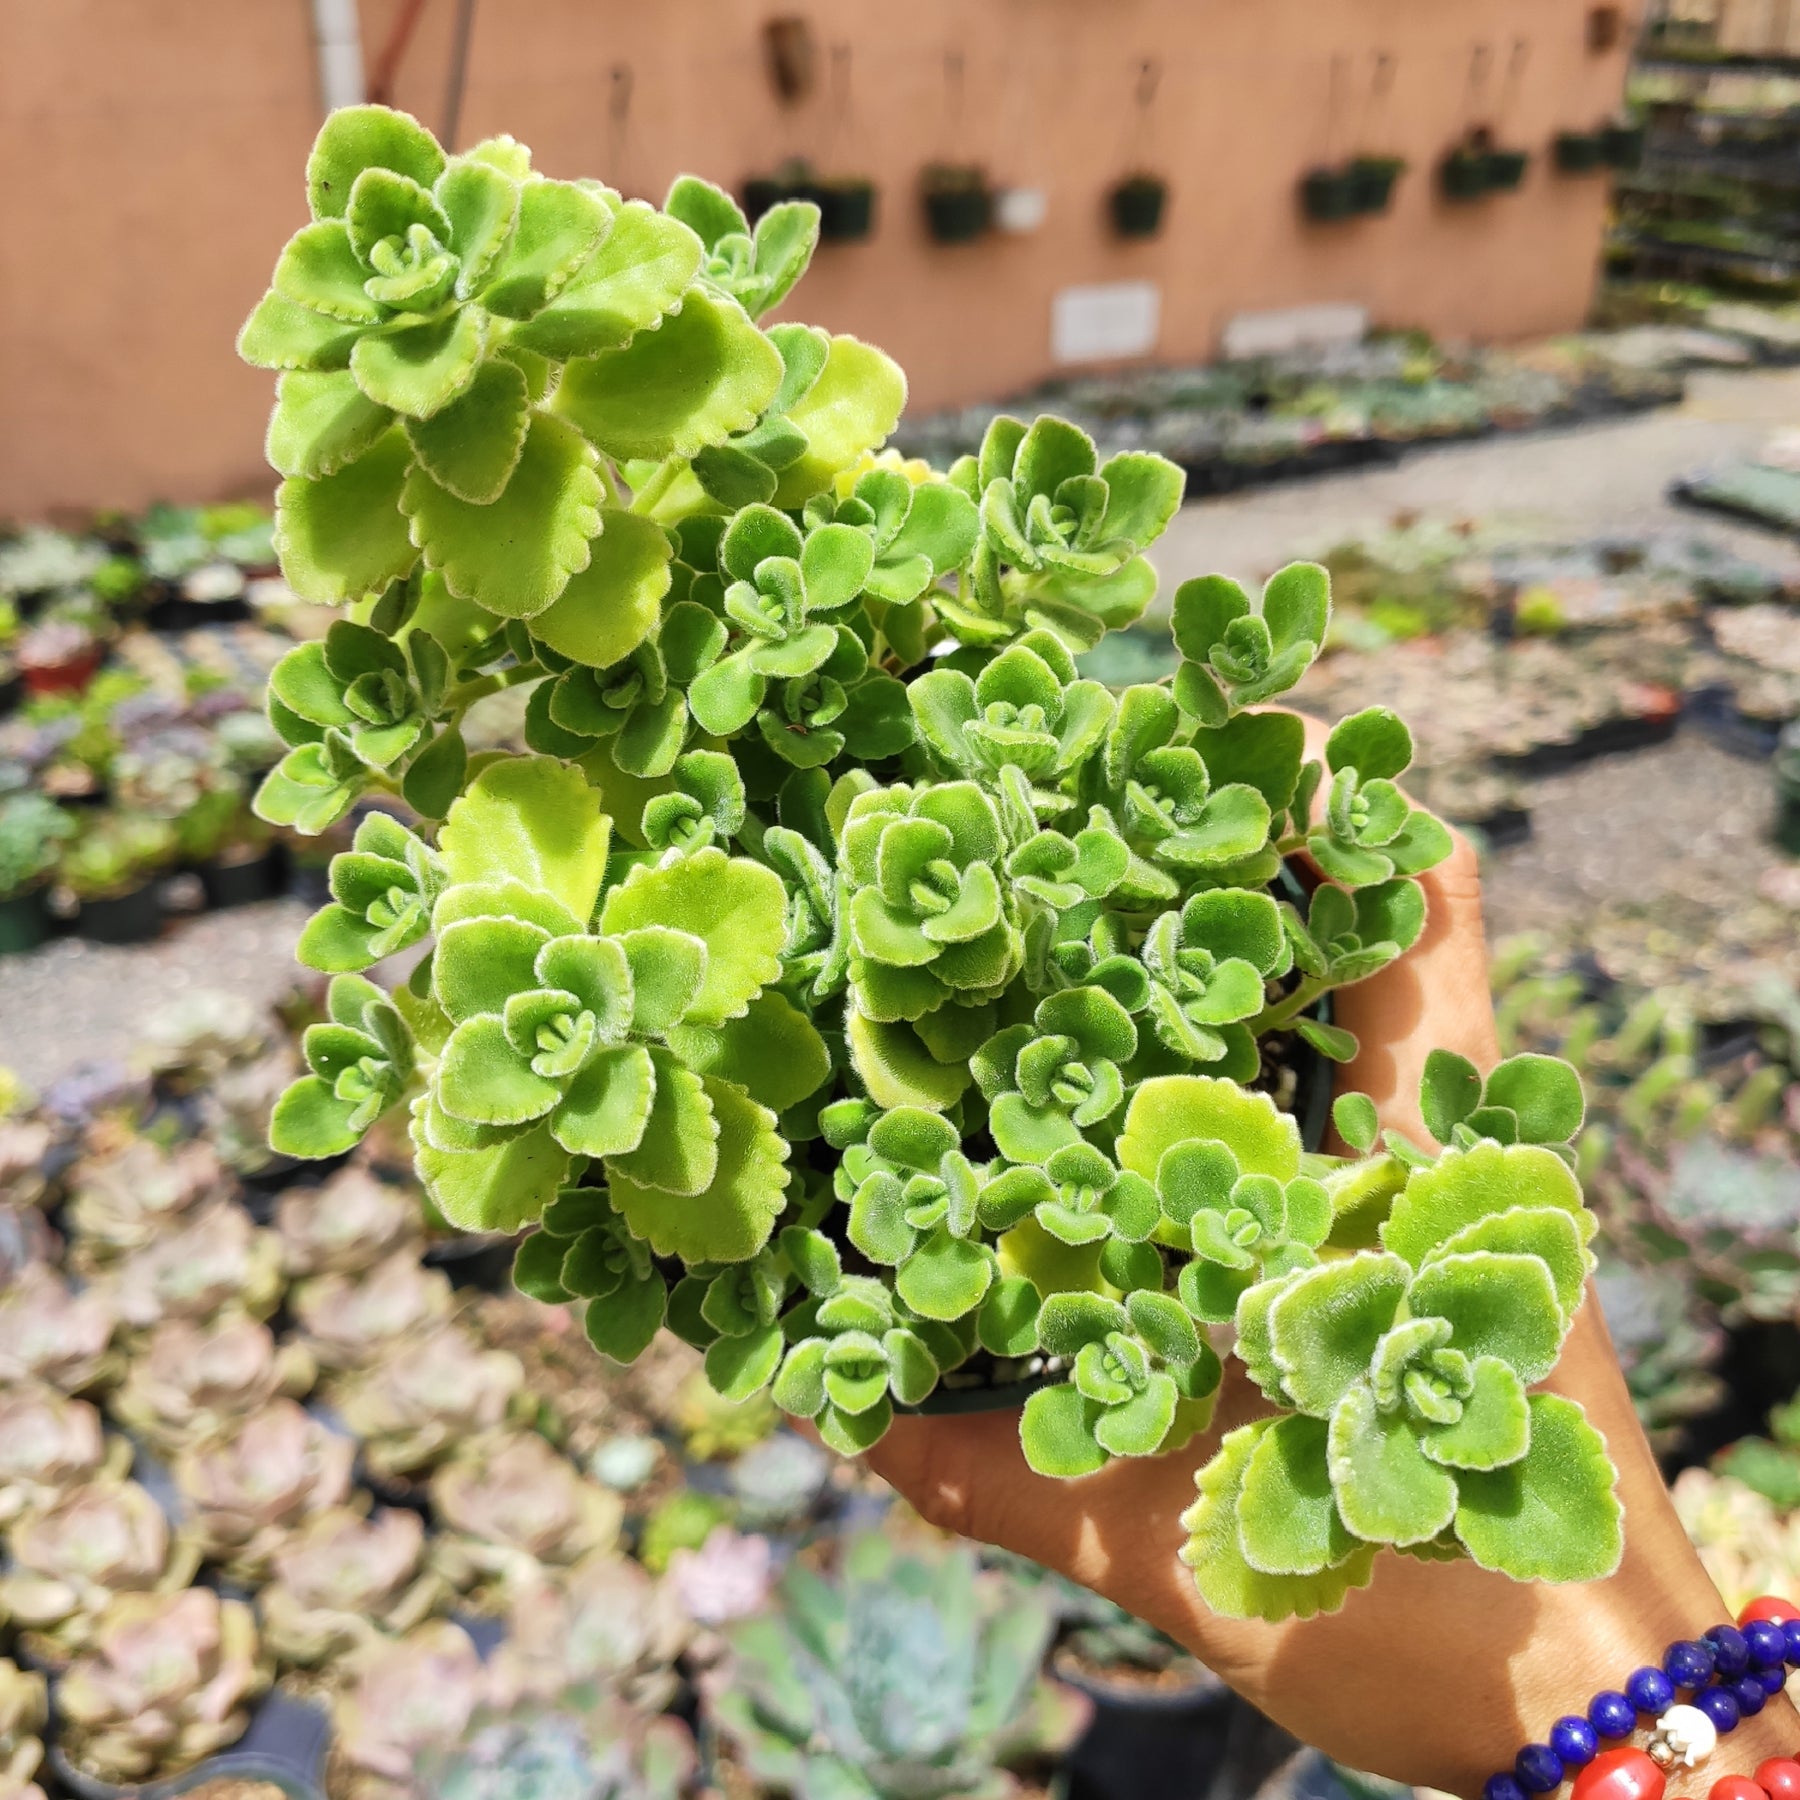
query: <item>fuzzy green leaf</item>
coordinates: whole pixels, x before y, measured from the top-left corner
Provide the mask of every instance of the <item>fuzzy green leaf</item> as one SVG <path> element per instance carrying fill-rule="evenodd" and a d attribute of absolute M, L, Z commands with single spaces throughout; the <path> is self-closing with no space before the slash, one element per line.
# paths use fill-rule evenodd
<path fill-rule="evenodd" d="M 1535 1146 L 1506 1146 L 1483 1141 L 1467 1150 L 1448 1150 L 1436 1165 L 1413 1172 L 1380 1231 L 1384 1246 L 1417 1266 L 1436 1248 L 1479 1219 L 1518 1208 L 1556 1207 L 1574 1217 L 1584 1243 L 1592 1237 L 1597 1223 L 1583 1205 L 1580 1188 L 1572 1172 L 1551 1150 Z"/>
<path fill-rule="evenodd" d="M 1039 1474 L 1067 1478 L 1089 1474 L 1105 1466 L 1109 1456 L 1093 1435 L 1101 1409 L 1069 1383 L 1041 1389 L 1027 1399 L 1020 1421 L 1021 1442 L 1027 1462 Z"/>
<path fill-rule="evenodd" d="M 1559 1058 L 1524 1052 L 1506 1059 L 1489 1074 L 1483 1094 L 1484 1105 L 1506 1107 L 1518 1117 L 1520 1136 L 1525 1142 L 1546 1145 L 1570 1141 L 1580 1129 L 1586 1111 L 1580 1080 L 1573 1066 Z"/>
<path fill-rule="evenodd" d="M 1117 1148 L 1121 1166 L 1154 1181 L 1164 1152 L 1177 1143 L 1197 1138 L 1220 1140 L 1230 1148 L 1243 1172 L 1270 1175 L 1284 1184 L 1300 1172 L 1300 1138 L 1293 1118 L 1280 1112 L 1267 1096 L 1247 1091 L 1234 1082 L 1213 1076 L 1158 1076 L 1140 1083 L 1130 1102 Z"/>
<path fill-rule="evenodd" d="M 1357 1546 L 1337 1514 L 1328 1465 L 1326 1421 L 1291 1414 L 1274 1421 L 1256 1440 L 1244 1469 L 1242 1497 L 1238 1513 L 1238 1533 L 1244 1560 L 1251 1568 L 1267 1575 L 1313 1576 L 1348 1557 Z"/>
<path fill-rule="evenodd" d="M 1461 1056 L 1443 1049 L 1433 1049 L 1426 1058 L 1420 1089 L 1421 1110 L 1428 1130 L 1440 1144 L 1449 1144 L 1456 1125 L 1468 1116 L 1481 1101 L 1482 1085 L 1480 1074 L 1473 1063 Z"/>
<path fill-rule="evenodd" d="M 649 1345 L 666 1319 L 668 1294 L 663 1275 L 653 1270 L 649 1278 L 641 1282 L 626 1282 L 603 1299 L 588 1303 L 584 1318 L 585 1332 L 596 1350 L 622 1363 L 632 1363 Z"/>
<path fill-rule="evenodd" d="M 1409 1271 L 1397 1256 L 1362 1253 L 1303 1273 L 1275 1299 L 1268 1316 L 1270 1348 L 1286 1387 L 1299 1410 L 1324 1417 L 1368 1370 L 1377 1344 L 1393 1324 L 1398 1307 L 1406 1295 Z"/>
<path fill-rule="evenodd" d="M 877 449 L 892 432 L 906 403 L 906 378 L 898 366 L 880 350 L 849 335 L 833 335 L 823 369 L 807 392 L 787 413 L 788 421 L 805 434 L 808 449 L 782 472 L 774 504 L 784 509 L 795 508 L 826 488 L 837 472 L 853 466 L 864 453 Z"/>
<path fill-rule="evenodd" d="M 355 179 L 365 168 L 376 167 L 395 171 L 429 188 L 443 171 L 446 157 L 431 133 L 409 114 L 379 105 L 359 105 L 340 108 L 329 115 L 312 148 L 305 171 L 309 205 L 315 219 L 340 218 L 346 213 Z"/>
<path fill-rule="evenodd" d="M 611 211 L 603 200 L 572 182 L 539 179 L 527 183 L 520 189 L 516 229 L 479 295 L 486 309 L 507 319 L 528 320 L 553 300 L 600 245 L 611 223 Z"/>
<path fill-rule="evenodd" d="M 513 364 L 499 359 L 482 364 L 466 392 L 429 418 L 407 420 L 405 429 L 420 463 L 433 481 L 458 499 L 483 507 L 497 500 L 505 490 L 523 451 L 531 416 L 525 375 Z"/>
<path fill-rule="evenodd" d="M 906 1305 L 923 1318 L 951 1321 L 962 1318 L 979 1306 L 996 1272 L 991 1252 L 955 1237 L 941 1226 L 902 1263 L 896 1281 L 896 1290 Z"/>
<path fill-rule="evenodd" d="M 608 893 L 600 924 L 609 934 L 657 924 L 685 932 L 704 942 L 707 952 L 703 983 L 690 1009 L 691 1022 L 716 1025 L 745 1013 L 753 996 L 780 975 L 780 952 L 785 941 L 785 893 L 779 876 L 767 866 L 727 855 L 712 845 L 663 869 L 634 868 L 624 883 Z"/>
<path fill-rule="evenodd" d="M 717 1026 L 678 1025 L 669 1032 L 670 1046 L 694 1072 L 714 1075 L 743 1087 L 753 1099 L 781 1114 L 816 1092 L 830 1075 L 830 1057 L 824 1042 L 811 1022 L 779 992 L 765 989 L 751 1000 L 746 1012 Z"/>
<path fill-rule="evenodd" d="M 418 557 L 399 504 L 413 453 L 403 430 L 391 427 L 362 455 L 319 479 L 289 478 L 277 492 L 275 542 L 285 580 L 304 599 L 326 604 L 353 602 L 380 591 L 410 572 Z"/>
<path fill-rule="evenodd" d="M 277 403 L 268 428 L 265 451 L 272 466 L 284 476 L 314 478 L 330 475 L 365 454 L 381 437 L 393 420 L 392 412 L 366 399 L 347 370 L 319 373 L 295 371 L 282 374 L 277 381 Z"/>
<path fill-rule="evenodd" d="M 1616 1475 L 1602 1438 L 1575 1403 L 1554 1394 L 1531 1395 L 1530 1451 L 1522 1460 L 1490 1473 L 1465 1473 L 1460 1477 L 1455 1533 L 1478 1564 L 1522 1580 L 1581 1581 L 1601 1579 L 1616 1570 L 1623 1554 L 1622 1508 L 1615 1489 Z"/>
<path fill-rule="evenodd" d="M 651 1114 L 637 1147 L 610 1160 L 608 1173 L 613 1178 L 615 1202 L 638 1236 L 649 1237 L 653 1225 L 671 1229 L 661 1216 L 679 1211 L 670 1205 L 669 1195 L 691 1196 L 708 1188 L 718 1171 L 720 1129 L 712 1097 L 702 1079 L 687 1068 L 670 1052 L 657 1046 L 650 1052 L 656 1075 Z M 627 1186 L 639 1197 L 636 1217 L 623 1197 Z"/>
<path fill-rule="evenodd" d="M 601 484 L 593 451 L 564 422 L 541 413 L 532 416 L 522 452 L 501 496 L 488 505 L 472 505 L 438 484 L 422 466 L 414 469 L 405 482 L 400 502 L 429 567 L 442 573 L 450 592 L 504 618 L 531 618 L 547 609 L 591 558 L 590 541 L 601 531 Z"/>
<path fill-rule="evenodd" d="M 588 786 L 578 770 L 548 757 L 505 757 L 485 767 L 451 809 L 439 836 L 439 851 L 452 884 L 515 881 L 551 896 L 581 924 L 591 917 L 605 870 L 609 829 L 597 792 Z"/>
<path fill-rule="evenodd" d="M 928 1051 L 915 1031 L 905 1023 L 878 1023 L 856 1009 L 846 1015 L 846 1036 L 854 1066 L 875 1103 L 882 1107 L 918 1106 L 940 1111 L 953 1105 L 972 1082 L 971 1071 L 964 1065 L 939 1063 Z"/>
<path fill-rule="evenodd" d="M 620 661 L 648 637 L 658 624 L 662 600 L 669 590 L 672 547 L 665 533 L 650 519 L 618 509 L 603 508 L 601 534 L 591 543 L 588 567 L 571 577 L 560 597 L 530 619 L 532 636 L 569 660 L 596 668 L 606 668 Z"/>
<path fill-rule="evenodd" d="M 1461 1417 L 1450 1423 L 1429 1425 L 1420 1431 L 1421 1451 L 1432 1461 L 1460 1470 L 1491 1470 L 1517 1461 L 1529 1448 L 1530 1421 L 1524 1384 L 1507 1364 L 1494 1357 L 1482 1356 L 1472 1359 L 1473 1392 L 1462 1404 Z"/>
<path fill-rule="evenodd" d="M 1346 1528 L 1366 1541 L 1406 1546 L 1434 1538 L 1449 1525 L 1457 1509 L 1456 1479 L 1424 1456 L 1413 1425 L 1404 1410 L 1380 1413 L 1368 1383 L 1359 1381 L 1344 1396 L 1331 1415 L 1328 1437 L 1330 1475 L 1337 1506 Z"/>
<path fill-rule="evenodd" d="M 434 1204 L 450 1223 L 468 1232 L 513 1232 L 536 1219 L 553 1202 L 566 1177 L 570 1158 L 542 1124 L 489 1147 L 469 1150 L 442 1150 L 427 1142 L 415 1116 L 414 1139 L 418 1171 Z"/>
<path fill-rule="evenodd" d="M 1414 1317 L 1439 1317 L 1451 1322 L 1453 1346 L 1470 1357 L 1493 1356 L 1508 1364 L 1527 1386 L 1543 1379 L 1554 1367 L 1568 1323 L 1560 1309 L 1548 1266 L 1538 1256 L 1485 1252 L 1442 1256 L 1427 1263 L 1414 1278 L 1407 1298 Z"/>

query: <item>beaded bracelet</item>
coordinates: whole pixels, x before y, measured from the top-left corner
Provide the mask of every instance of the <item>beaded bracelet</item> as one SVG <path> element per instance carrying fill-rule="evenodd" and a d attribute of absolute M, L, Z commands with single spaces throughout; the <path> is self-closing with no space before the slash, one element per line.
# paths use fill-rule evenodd
<path fill-rule="evenodd" d="M 1715 1625 L 1698 1640 L 1681 1640 L 1667 1647 L 1660 1667 L 1642 1666 L 1627 1679 L 1623 1692 L 1607 1689 L 1593 1696 L 1584 1715 L 1569 1715 L 1557 1720 L 1546 1743 L 1528 1743 L 1518 1754 L 1512 1771 L 1493 1774 L 1483 1786 L 1483 1800 L 1524 1800 L 1553 1793 L 1575 1771 L 1572 1800 L 1663 1800 L 1667 1770 L 1697 1767 L 1744 1717 L 1756 1715 L 1785 1686 L 1789 1665 L 1800 1665 L 1800 1605 L 1767 1595 L 1745 1606 L 1736 1625 Z M 1761 1764 L 1752 1778 L 1726 1775 L 1713 1783 L 1707 1800 L 1800 1800 L 1800 1760 L 1776 1757 Z M 1654 1719 L 1647 1747 L 1600 1751 L 1600 1740 L 1627 1738 L 1642 1718 Z M 1691 1702 L 1676 1704 L 1677 1689 L 1691 1692 Z"/>

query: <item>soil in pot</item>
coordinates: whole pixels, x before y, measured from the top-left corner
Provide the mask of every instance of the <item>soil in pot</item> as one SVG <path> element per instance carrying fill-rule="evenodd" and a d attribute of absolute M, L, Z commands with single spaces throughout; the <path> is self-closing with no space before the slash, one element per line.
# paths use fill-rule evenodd
<path fill-rule="evenodd" d="M 41 888 L 35 888 L 0 900 L 0 956 L 27 952 L 38 947 L 49 936 L 50 923 Z"/>
<path fill-rule="evenodd" d="M 1161 229 L 1167 194 L 1166 183 L 1154 177 L 1138 176 L 1121 181 L 1109 192 L 1108 203 L 1114 230 L 1122 238 L 1143 239 L 1155 237 Z"/>
<path fill-rule="evenodd" d="M 164 920 L 158 881 L 153 880 L 141 887 L 117 896 L 81 900 L 75 927 L 80 935 L 96 942 L 124 945 L 149 941 L 160 932 Z"/>

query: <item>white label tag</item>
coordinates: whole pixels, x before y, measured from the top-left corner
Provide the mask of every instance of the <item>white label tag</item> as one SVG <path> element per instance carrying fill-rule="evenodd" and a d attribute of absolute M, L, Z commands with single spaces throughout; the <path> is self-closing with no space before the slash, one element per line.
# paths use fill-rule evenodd
<path fill-rule="evenodd" d="M 1160 330 L 1160 286 L 1147 280 L 1068 287 L 1054 294 L 1052 306 L 1052 356 L 1058 363 L 1077 363 L 1147 355 L 1156 348 Z"/>

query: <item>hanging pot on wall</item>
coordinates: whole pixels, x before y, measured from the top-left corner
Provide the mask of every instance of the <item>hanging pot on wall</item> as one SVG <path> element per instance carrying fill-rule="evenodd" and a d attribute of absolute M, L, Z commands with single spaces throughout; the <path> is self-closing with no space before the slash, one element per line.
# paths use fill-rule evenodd
<path fill-rule="evenodd" d="M 1555 166 L 1559 172 L 1567 174 L 1587 174 L 1601 169 L 1605 163 L 1603 136 L 1598 132 L 1579 132 L 1565 131 L 1557 134 L 1553 147 Z"/>
<path fill-rule="evenodd" d="M 1384 214 L 1390 205 L 1395 184 L 1407 166 L 1404 159 L 1390 156 L 1357 156 L 1347 165 L 1357 214 Z"/>
<path fill-rule="evenodd" d="M 1300 198 L 1304 216 L 1315 222 L 1334 222 L 1353 217 L 1358 210 L 1356 181 L 1349 167 L 1318 167 L 1308 171 L 1301 177 Z"/>
<path fill-rule="evenodd" d="M 945 244 L 966 243 L 981 237 L 991 224 L 993 200 L 983 171 L 974 165 L 929 165 L 921 176 L 921 196 L 929 232 L 935 241 Z"/>
<path fill-rule="evenodd" d="M 1490 192 L 1502 192 L 1515 190 L 1521 185 L 1529 162 L 1529 153 L 1521 150 L 1491 149 L 1486 154 L 1487 171 L 1486 184 Z"/>
<path fill-rule="evenodd" d="M 1602 158 L 1609 167 L 1620 170 L 1636 169 L 1642 159 L 1645 141 L 1645 129 L 1642 125 L 1625 122 L 1613 122 L 1603 127 L 1599 134 Z"/>
<path fill-rule="evenodd" d="M 1489 191 L 1488 172 L 1489 157 L 1485 151 L 1467 146 L 1458 146 L 1447 153 L 1440 162 L 1438 171 L 1440 187 L 1445 198 L 1454 201 L 1470 201 L 1484 196 Z"/>
<path fill-rule="evenodd" d="M 877 189 L 871 181 L 851 178 L 821 182 L 813 196 L 821 210 L 821 239 L 827 242 L 842 243 L 863 241 L 872 234 Z"/>
<path fill-rule="evenodd" d="M 1114 230 L 1120 237 L 1132 239 L 1151 239 L 1160 233 L 1167 196 L 1167 184 L 1160 177 L 1138 174 L 1122 179 L 1108 193 L 1108 208 Z"/>

